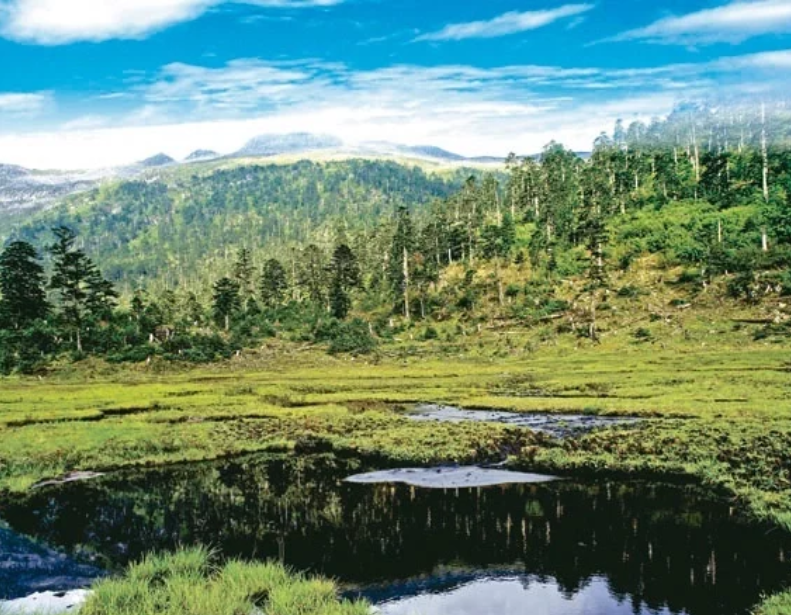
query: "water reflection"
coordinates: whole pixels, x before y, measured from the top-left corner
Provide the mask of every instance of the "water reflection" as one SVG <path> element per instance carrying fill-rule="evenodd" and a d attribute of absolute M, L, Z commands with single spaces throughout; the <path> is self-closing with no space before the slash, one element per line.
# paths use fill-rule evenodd
<path fill-rule="evenodd" d="M 463 605 L 479 605 L 475 613 L 521 614 L 534 599 L 542 606 L 530 613 L 646 613 L 663 612 L 722 615 L 745 612 L 763 593 L 778 590 L 789 578 L 789 546 L 778 534 L 738 524 L 727 504 L 700 501 L 691 489 L 640 483 L 557 483 L 473 489 L 424 490 L 403 485 L 354 485 L 341 482 L 346 476 L 368 470 L 357 461 L 318 457 L 256 458 L 119 475 L 88 483 L 68 485 L 32 494 L 23 501 L 0 503 L 0 514 L 16 529 L 78 553 L 95 555 L 109 567 L 119 566 L 145 552 L 194 543 L 212 544 L 227 555 L 281 559 L 292 566 L 333 576 L 398 615 L 415 611 L 433 615 L 432 604 L 444 600 L 443 613 L 465 613 Z"/>

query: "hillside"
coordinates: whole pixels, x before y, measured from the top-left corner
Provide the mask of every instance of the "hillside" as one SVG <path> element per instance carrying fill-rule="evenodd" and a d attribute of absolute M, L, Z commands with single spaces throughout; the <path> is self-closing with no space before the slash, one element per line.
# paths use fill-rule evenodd
<path fill-rule="evenodd" d="M 110 182 L 69 199 L 65 204 L 33 216 L 7 232 L 10 238 L 26 240 L 43 249 L 50 240 L 50 229 L 61 224 L 75 229 L 85 250 L 98 262 L 109 279 L 131 286 L 163 278 L 170 285 L 209 283 L 208 272 L 221 270 L 239 247 L 248 246 L 258 254 L 273 253 L 287 245 L 314 240 L 332 243 L 338 228 L 372 229 L 380 219 L 391 216 L 401 204 L 419 211 L 434 199 L 446 198 L 458 190 L 473 171 L 463 169 L 439 174 L 392 162 L 353 160 L 322 163 L 304 161 L 290 164 L 240 165 L 199 172 L 200 168 L 178 168 L 154 178 Z"/>

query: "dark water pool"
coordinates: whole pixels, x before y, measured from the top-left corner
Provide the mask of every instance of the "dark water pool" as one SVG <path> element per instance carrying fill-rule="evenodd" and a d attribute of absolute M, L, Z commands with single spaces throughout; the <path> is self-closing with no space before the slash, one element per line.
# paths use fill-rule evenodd
<path fill-rule="evenodd" d="M 740 523 L 727 503 L 700 499 L 693 488 L 643 483 L 561 481 L 553 483 L 499 487 L 432 490 L 400 485 L 360 485 L 343 482 L 344 477 L 373 469 L 355 461 L 326 456 L 263 457 L 121 474 L 37 491 L 20 500 L 0 502 L 0 516 L 16 531 L 30 536 L 111 571 L 149 551 L 196 543 L 213 545 L 229 556 L 279 559 L 298 569 L 325 574 L 340 580 L 348 595 L 364 595 L 391 615 L 568 615 L 686 613 L 693 615 L 743 614 L 764 594 L 782 589 L 791 578 L 791 545 L 780 533 Z"/>

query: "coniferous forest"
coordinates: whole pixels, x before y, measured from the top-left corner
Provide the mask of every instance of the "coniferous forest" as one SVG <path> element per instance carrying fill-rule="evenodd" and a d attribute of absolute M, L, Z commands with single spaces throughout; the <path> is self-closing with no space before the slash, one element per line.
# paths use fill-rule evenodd
<path fill-rule="evenodd" d="M 112 183 L 37 215 L 11 230 L 0 261 L 1 370 L 32 372 L 60 357 L 102 356 L 113 362 L 145 361 L 153 357 L 200 362 L 221 359 L 274 335 L 303 342 L 328 343 L 332 352 L 367 352 L 401 332 L 436 338 L 435 323 L 453 321 L 459 330 L 497 321 L 524 328 L 566 312 L 571 306 L 554 292 L 561 280 L 581 280 L 588 313 L 576 334 L 597 341 L 596 307 L 610 292 L 637 293 L 638 289 L 610 288 L 610 273 L 628 270 L 649 255 L 666 268 L 683 267 L 682 281 L 698 288 L 723 280 L 726 295 L 733 301 L 759 302 L 766 296 L 791 294 L 791 150 L 786 147 L 791 125 L 784 106 L 719 109 L 679 107 L 667 120 L 616 126 L 611 134 L 601 134 L 589 155 L 580 155 L 552 142 L 537 157 L 510 156 L 502 170 L 425 171 L 407 164 L 358 160 L 240 167 L 157 180 Z"/>

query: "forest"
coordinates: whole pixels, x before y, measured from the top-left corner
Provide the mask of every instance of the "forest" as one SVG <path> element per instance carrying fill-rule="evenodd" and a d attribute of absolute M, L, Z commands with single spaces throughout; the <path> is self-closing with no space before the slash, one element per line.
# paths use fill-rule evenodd
<path fill-rule="evenodd" d="M 165 360 L 203 362 L 227 358 L 270 337 L 326 345 L 332 353 L 368 353 L 400 335 L 447 341 L 485 326 L 532 328 L 574 311 L 577 320 L 569 333 L 596 344 L 611 296 L 636 297 L 646 289 L 612 286 L 615 275 L 652 263 L 694 296 L 710 287 L 722 288 L 723 298 L 747 306 L 791 294 L 791 151 L 787 146 L 791 125 L 784 105 L 742 108 L 680 107 L 664 120 L 616 124 L 611 134 L 601 134 L 589 156 L 578 155 L 553 141 L 536 157 L 509 156 L 503 171 L 458 170 L 441 173 L 393 162 L 353 161 L 241 167 L 147 182 L 115 182 L 38 215 L 8 232 L 0 265 L 0 371 L 32 373 L 59 359 L 76 360 L 93 354 L 114 362 Z M 558 290 L 569 280 L 576 282 L 573 300 Z M 786 335 L 782 322 L 772 332 Z"/>

